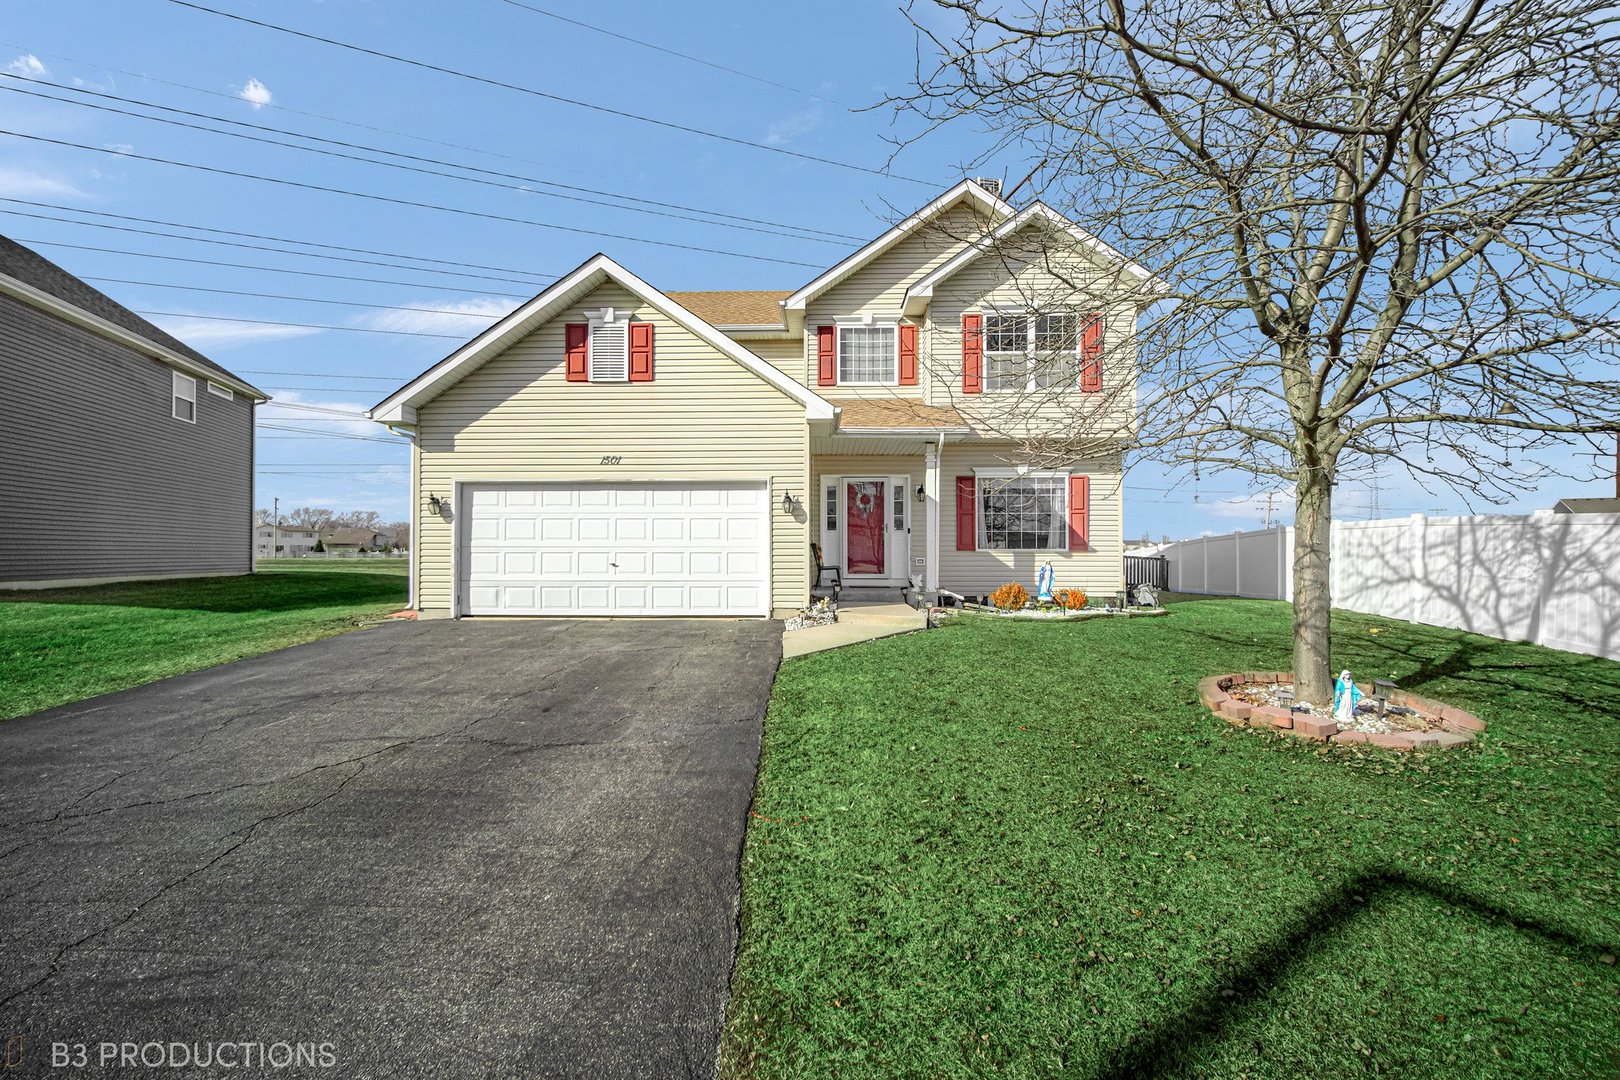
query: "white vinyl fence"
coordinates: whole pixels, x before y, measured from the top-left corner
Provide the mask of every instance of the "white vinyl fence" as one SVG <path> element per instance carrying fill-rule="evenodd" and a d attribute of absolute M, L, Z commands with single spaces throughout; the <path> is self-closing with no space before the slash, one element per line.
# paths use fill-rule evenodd
<path fill-rule="evenodd" d="M 1539 514 L 1528 516 L 1413 517 L 1333 524 L 1331 589 L 1333 606 L 1620 660 L 1620 514 Z M 1162 551 L 1170 563 L 1170 590 L 1177 592 L 1292 600 L 1292 529 L 1284 527 L 1182 541 Z"/>

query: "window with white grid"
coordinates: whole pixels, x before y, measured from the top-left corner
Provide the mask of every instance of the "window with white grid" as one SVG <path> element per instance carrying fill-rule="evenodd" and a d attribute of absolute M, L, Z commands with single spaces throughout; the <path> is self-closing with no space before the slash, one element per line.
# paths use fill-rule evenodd
<path fill-rule="evenodd" d="M 895 384 L 898 380 L 898 331 L 895 325 L 879 326 L 839 326 L 838 331 L 838 383 L 843 384 Z"/>
<path fill-rule="evenodd" d="M 1068 547 L 1067 524 L 1067 476 L 1017 476 L 1007 477 L 979 476 L 978 548 L 982 550 L 1062 550 Z"/>
<path fill-rule="evenodd" d="M 986 315 L 984 344 L 986 389 L 992 391 L 1031 391 L 1075 386 L 1078 382 L 1079 368 L 1078 358 L 1080 319 L 1074 312 L 994 314 Z"/>
<path fill-rule="evenodd" d="M 197 409 L 197 380 L 189 376 L 176 372 L 172 372 L 172 418 L 192 423 L 196 423 Z"/>

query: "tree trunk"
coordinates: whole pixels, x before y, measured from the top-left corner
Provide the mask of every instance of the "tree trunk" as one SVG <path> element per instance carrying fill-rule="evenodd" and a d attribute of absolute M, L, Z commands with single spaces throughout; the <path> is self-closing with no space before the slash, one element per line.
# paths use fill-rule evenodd
<path fill-rule="evenodd" d="M 1330 632 L 1331 482 L 1324 468 L 1303 468 L 1296 486 L 1296 501 L 1293 572 L 1293 661 L 1296 701 L 1330 707 L 1334 682 L 1330 652 Z"/>

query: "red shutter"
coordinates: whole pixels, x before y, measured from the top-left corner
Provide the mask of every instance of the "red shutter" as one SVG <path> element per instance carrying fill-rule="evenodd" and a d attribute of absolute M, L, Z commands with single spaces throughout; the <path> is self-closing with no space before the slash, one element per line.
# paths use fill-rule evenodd
<path fill-rule="evenodd" d="M 910 324 L 901 324 L 899 328 L 899 386 L 918 386 L 917 347 L 917 326 Z"/>
<path fill-rule="evenodd" d="M 979 394 L 982 390 L 983 356 L 983 316 L 975 313 L 962 315 L 963 381 L 962 389 L 964 394 Z"/>
<path fill-rule="evenodd" d="M 834 326 L 819 326 L 817 330 L 818 386 L 837 386 L 835 345 L 836 339 Z"/>
<path fill-rule="evenodd" d="M 976 485 L 975 476 L 956 476 L 956 551 L 970 551 L 976 549 L 976 518 L 975 513 Z"/>
<path fill-rule="evenodd" d="M 654 323 L 632 322 L 629 327 L 629 362 L 628 381 L 633 382 L 651 382 L 654 378 Z"/>
<path fill-rule="evenodd" d="M 572 382 L 588 382 L 588 342 L 589 328 L 588 324 L 565 324 L 565 335 L 566 380 Z"/>
<path fill-rule="evenodd" d="M 1104 343 L 1103 324 L 1100 314 L 1093 313 L 1084 328 L 1082 340 L 1082 360 L 1080 386 L 1081 392 L 1098 392 L 1102 390 L 1102 356 Z"/>
<path fill-rule="evenodd" d="M 1069 503 L 1068 507 L 1069 551 L 1089 551 L 1089 478 L 1085 476 L 1071 476 L 1069 480 Z"/>

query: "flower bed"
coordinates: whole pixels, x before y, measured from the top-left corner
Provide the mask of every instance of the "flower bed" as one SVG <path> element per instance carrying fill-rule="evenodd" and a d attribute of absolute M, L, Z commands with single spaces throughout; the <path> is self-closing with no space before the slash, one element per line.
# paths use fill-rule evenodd
<path fill-rule="evenodd" d="M 1204 705 L 1227 721 L 1300 737 L 1342 744 L 1364 743 L 1395 750 L 1438 749 L 1469 743 L 1486 725 L 1472 714 L 1448 704 L 1398 690 L 1393 690 L 1388 701 L 1393 708 L 1380 719 L 1368 688 L 1363 688 L 1364 699 L 1351 724 L 1342 730 L 1329 712 L 1307 704 L 1283 706 L 1277 692 L 1293 687 L 1292 673 L 1247 672 L 1213 676 L 1199 682 L 1199 696 Z"/>

